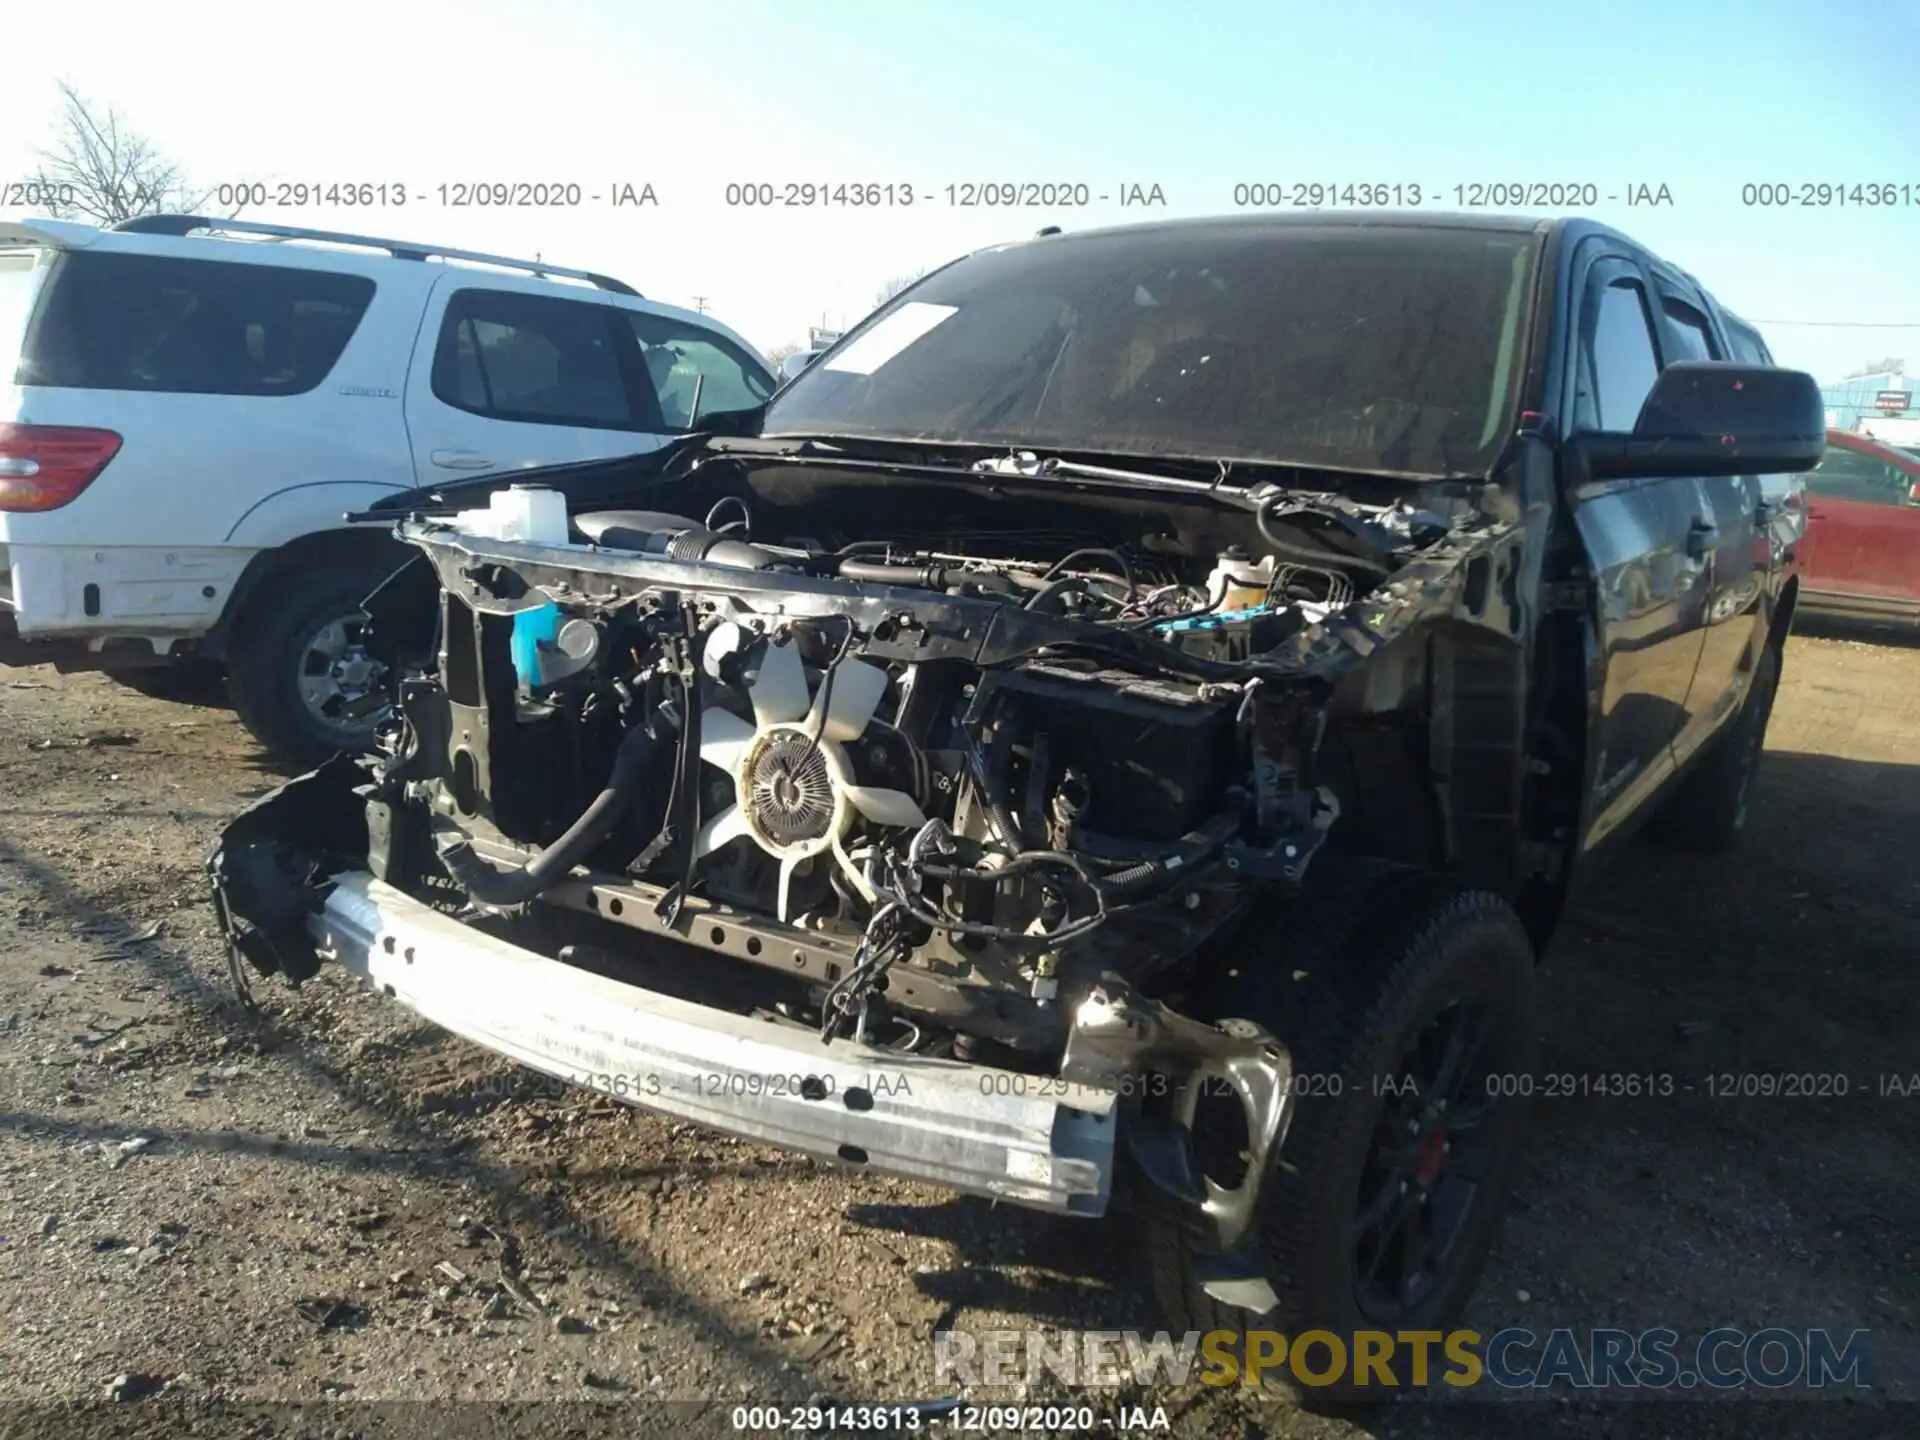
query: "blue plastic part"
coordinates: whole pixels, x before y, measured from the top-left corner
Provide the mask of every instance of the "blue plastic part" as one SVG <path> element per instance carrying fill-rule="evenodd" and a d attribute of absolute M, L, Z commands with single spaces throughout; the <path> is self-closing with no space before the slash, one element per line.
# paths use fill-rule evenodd
<path fill-rule="evenodd" d="M 1273 613 L 1278 608 L 1270 605 L 1262 605 L 1254 608 L 1220 612 L 1157 624 L 1152 629 L 1163 631 L 1182 631 L 1220 627 L 1230 623 L 1246 621 L 1262 615 Z"/>
<path fill-rule="evenodd" d="M 553 642 L 560 622 L 559 606 L 551 603 L 532 610 L 522 612 L 515 617 L 511 643 L 512 661 L 521 686 L 530 690 L 542 681 L 539 647 L 541 641 Z"/>

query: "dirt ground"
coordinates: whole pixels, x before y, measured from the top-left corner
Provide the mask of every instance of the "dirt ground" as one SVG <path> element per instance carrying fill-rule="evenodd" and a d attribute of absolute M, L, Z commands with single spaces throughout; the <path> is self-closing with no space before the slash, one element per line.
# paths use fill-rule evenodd
<path fill-rule="evenodd" d="M 428 1401 L 602 1401 L 645 1397 L 752 1403 L 931 1398 L 935 1329 L 1156 1327 L 1137 1265 L 1109 1231 L 830 1169 L 552 1087 L 327 974 L 296 995 L 262 981 L 257 1018 L 235 1008 L 201 866 L 222 819 L 281 779 L 222 708 L 145 697 L 102 677 L 0 668 L 0 1403 L 0 1434 L 52 1403 L 100 1402 L 107 1417 L 170 1414 L 169 1430 L 214 1402 Z M 1548 1073 L 1672 1073 L 1673 1097 L 1536 1099 L 1532 1148 L 1491 1267 L 1467 1318 L 1474 1329 L 1588 1327 L 1870 1329 L 1878 1395 L 1920 1400 L 1920 1096 L 1882 1092 L 1920 1074 L 1920 647 L 1794 638 L 1749 833 L 1738 861 L 1706 861 L 1638 844 L 1580 900 L 1542 975 Z M 1633 1434 L 1648 1411 L 1573 1397 L 1537 1403 L 1410 1405 L 1346 1415 L 1285 1410 L 1198 1388 L 1151 1395 L 1179 1435 Z M 1835 1401 L 1803 1406 L 1663 1404 L 1658 1434 L 1902 1434 L 1920 1412 Z M 1847 1076 L 1844 1098 L 1715 1098 L 1711 1075 Z M 619 1433 L 728 1433 L 724 1411 L 617 1406 Z M 554 1434 L 610 1413 L 583 1406 L 539 1411 L 517 1434 Z"/>

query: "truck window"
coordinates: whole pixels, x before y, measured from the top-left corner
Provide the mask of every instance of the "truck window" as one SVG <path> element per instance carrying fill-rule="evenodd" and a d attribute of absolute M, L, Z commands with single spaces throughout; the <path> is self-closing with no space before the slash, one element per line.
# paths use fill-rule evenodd
<path fill-rule="evenodd" d="M 1742 363 L 1751 365 L 1770 366 L 1774 363 L 1770 354 L 1757 335 L 1736 326 L 1728 326 L 1728 336 L 1733 358 Z"/>
<path fill-rule="evenodd" d="M 51 274 L 44 299 L 27 330 L 17 378 L 20 384 L 112 390 L 288 397 L 310 391 L 326 377 L 347 345 L 375 292 L 375 282 L 363 276 L 274 265 L 181 259 L 146 255 L 76 251 L 62 255 Z"/>
<path fill-rule="evenodd" d="M 1720 359 L 1705 316 L 1688 304 L 1671 297 L 1663 297 L 1663 308 L 1670 323 L 1669 333 L 1681 347 L 1679 352 L 1668 357 L 1669 362 L 1684 360 L 1715 360 Z"/>
<path fill-rule="evenodd" d="M 1743 365 L 1774 366 L 1774 359 L 1756 332 L 1730 320 L 1725 327 L 1731 359 Z M 1758 478 L 1762 499 L 1770 505 L 1779 505 L 1806 489 L 1806 477 L 1797 473 L 1762 474 Z"/>
<path fill-rule="evenodd" d="M 1615 280 L 1600 291 L 1589 343 L 1583 350 L 1578 427 L 1617 432 L 1631 431 L 1658 372 L 1650 315 L 1642 285 L 1631 279 Z"/>

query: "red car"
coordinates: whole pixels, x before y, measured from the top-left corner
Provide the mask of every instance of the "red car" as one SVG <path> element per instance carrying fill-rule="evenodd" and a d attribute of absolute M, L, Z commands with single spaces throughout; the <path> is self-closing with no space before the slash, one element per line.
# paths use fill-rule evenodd
<path fill-rule="evenodd" d="M 1850 619 L 1920 623 L 1920 456 L 1851 432 L 1829 430 L 1825 457 L 1804 479 L 1807 514 L 1806 534 L 1800 548 L 1803 561 L 1800 609 Z"/>

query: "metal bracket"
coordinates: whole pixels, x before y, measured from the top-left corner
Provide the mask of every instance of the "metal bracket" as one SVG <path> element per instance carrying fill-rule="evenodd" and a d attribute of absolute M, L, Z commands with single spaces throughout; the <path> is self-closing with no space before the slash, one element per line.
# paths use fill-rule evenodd
<path fill-rule="evenodd" d="M 1108 977 L 1078 1004 L 1061 1066 L 1061 1079 L 1094 1087 L 1110 1087 L 1134 1099 L 1125 1133 L 1131 1155 L 1154 1187 L 1181 1205 L 1216 1255 L 1229 1257 L 1252 1232 L 1263 1181 L 1283 1141 L 1293 1108 L 1291 1060 L 1284 1046 L 1253 1022 L 1231 1019 L 1218 1027 L 1184 1016 Z M 1191 1144 L 1192 1124 L 1206 1086 L 1225 1085 L 1238 1098 L 1246 1118 L 1248 1153 L 1245 1178 L 1235 1187 L 1223 1187 L 1197 1167 Z M 1178 1084 L 1165 1111 L 1142 1106 L 1142 1072 L 1172 1072 Z"/>

